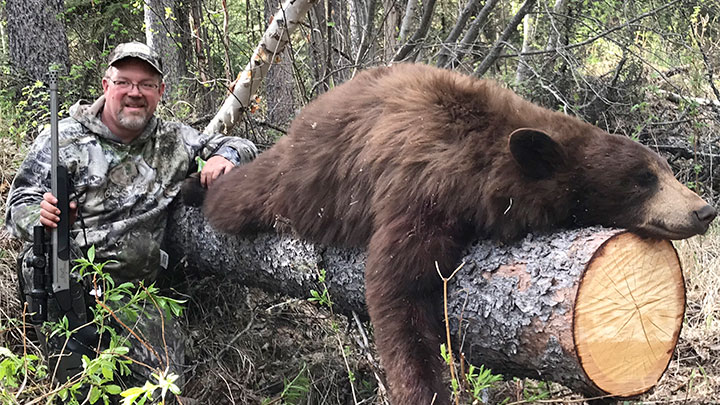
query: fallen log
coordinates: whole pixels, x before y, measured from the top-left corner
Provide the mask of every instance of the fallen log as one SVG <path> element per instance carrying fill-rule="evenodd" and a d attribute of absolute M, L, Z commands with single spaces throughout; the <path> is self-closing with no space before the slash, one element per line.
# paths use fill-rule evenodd
<path fill-rule="evenodd" d="M 558 382 L 587 396 L 606 395 L 626 397 L 644 393 L 656 384 L 666 369 L 678 340 L 685 308 L 684 282 L 678 257 L 670 242 L 643 239 L 629 232 L 594 227 L 542 235 L 530 235 L 514 244 L 485 241 L 477 241 L 466 251 L 465 264 L 451 281 L 448 303 L 454 344 L 471 364 L 483 364 L 506 376 L 528 377 Z M 237 236 L 219 234 L 210 227 L 199 210 L 178 205 L 173 210 L 166 242 L 172 254 L 187 261 L 189 268 L 199 274 L 220 276 L 224 280 L 255 286 L 297 297 L 308 297 L 311 289 L 317 289 L 318 269 L 326 269 L 328 288 L 336 310 L 347 313 L 355 311 L 365 316 L 363 274 L 365 254 L 362 250 L 320 246 L 288 236 L 271 233 Z"/>

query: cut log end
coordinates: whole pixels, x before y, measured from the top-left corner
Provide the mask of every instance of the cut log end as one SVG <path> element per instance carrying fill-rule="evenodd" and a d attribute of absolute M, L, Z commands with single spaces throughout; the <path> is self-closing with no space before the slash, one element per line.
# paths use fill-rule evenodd
<path fill-rule="evenodd" d="M 668 366 L 679 336 L 684 315 L 685 301 L 684 281 L 677 253 L 669 241 L 643 239 L 631 233 L 620 233 L 610 239 L 599 249 L 588 263 L 576 297 L 573 331 L 575 345 L 580 362 L 589 380 L 603 391 L 613 396 L 626 397 L 644 393 L 656 384 Z"/>

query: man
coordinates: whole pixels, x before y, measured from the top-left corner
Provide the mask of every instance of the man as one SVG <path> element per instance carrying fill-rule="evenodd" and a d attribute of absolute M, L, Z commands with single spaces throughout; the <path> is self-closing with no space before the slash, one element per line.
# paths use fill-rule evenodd
<path fill-rule="evenodd" d="M 203 134 L 182 124 L 165 121 L 153 115 L 165 89 L 160 62 L 156 54 L 145 44 L 132 42 L 119 45 L 110 56 L 107 70 L 102 82 L 104 95 L 91 104 L 80 101 L 70 108 L 70 117 L 59 122 L 59 160 L 68 170 L 71 181 L 70 209 L 71 237 L 74 247 L 83 254 L 94 244 L 96 264 L 112 260 L 104 269 L 118 285 L 126 281 L 152 283 L 167 264 L 167 256 L 161 249 L 169 205 L 179 192 L 182 180 L 188 175 L 196 156 L 207 160 L 201 173 L 201 182 L 206 186 L 234 166 L 251 160 L 257 153 L 255 146 L 245 139 Z M 59 211 L 56 198 L 50 192 L 50 135 L 47 129 L 38 136 L 14 179 L 7 203 L 6 225 L 14 235 L 27 240 L 32 240 L 32 228 L 39 223 L 48 229 L 57 227 Z M 161 320 L 157 310 L 149 307 L 146 314 L 157 321 L 131 323 L 128 327 L 137 327 L 150 343 L 150 348 L 131 338 L 131 356 L 155 368 L 164 369 L 169 357 L 171 370 L 181 374 L 177 367 L 183 360 L 183 341 L 169 320 Z M 70 376 L 82 365 L 61 359 L 59 377 Z M 30 269 L 24 268 L 24 294 L 28 298 L 32 280 Z M 150 371 L 139 364 L 131 369 L 138 374 L 138 383 L 149 377 Z M 130 336 L 126 328 L 118 325 L 118 332 Z M 58 349 L 48 342 L 50 353 Z"/>

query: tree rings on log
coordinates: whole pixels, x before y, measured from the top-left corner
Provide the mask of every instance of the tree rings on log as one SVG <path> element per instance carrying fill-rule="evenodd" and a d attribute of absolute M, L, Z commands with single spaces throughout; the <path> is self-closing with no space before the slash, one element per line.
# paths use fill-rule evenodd
<path fill-rule="evenodd" d="M 617 396 L 631 396 L 645 392 L 656 384 L 667 367 L 678 340 L 684 315 L 685 303 L 684 282 L 677 253 L 669 241 L 644 239 L 630 233 L 621 233 L 606 241 L 598 250 L 587 265 L 578 289 L 575 308 L 573 333 L 578 356 L 582 367 L 590 380 L 602 390 Z"/>

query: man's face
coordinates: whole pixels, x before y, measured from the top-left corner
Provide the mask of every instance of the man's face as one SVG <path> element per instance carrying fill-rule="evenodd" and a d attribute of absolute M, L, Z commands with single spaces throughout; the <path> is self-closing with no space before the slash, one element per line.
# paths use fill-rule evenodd
<path fill-rule="evenodd" d="M 148 64 L 140 59 L 128 58 L 118 62 L 108 70 L 108 76 L 103 78 L 102 82 L 105 98 L 105 104 L 102 116 L 103 121 L 115 135 L 127 142 L 140 135 L 156 109 L 157 105 L 160 100 L 165 88 L 158 73 Z"/>

